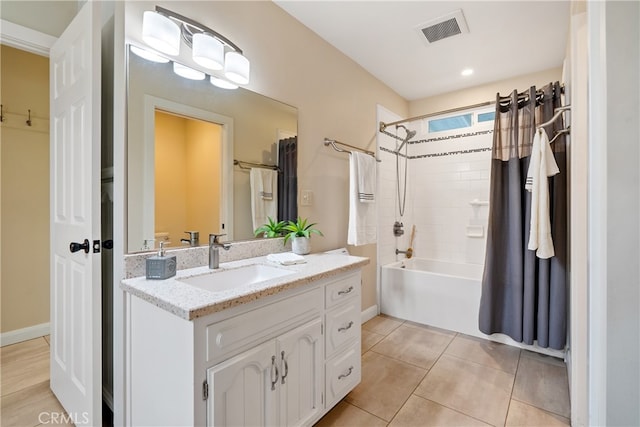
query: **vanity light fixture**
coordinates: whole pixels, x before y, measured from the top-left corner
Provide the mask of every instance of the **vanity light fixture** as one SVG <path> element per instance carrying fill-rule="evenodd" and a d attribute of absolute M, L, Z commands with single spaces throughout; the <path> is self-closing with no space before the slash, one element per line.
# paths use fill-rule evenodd
<path fill-rule="evenodd" d="M 192 68 L 176 62 L 173 62 L 173 69 L 174 73 L 182 77 L 192 80 L 205 80 L 205 73 L 199 71 Z"/>
<path fill-rule="evenodd" d="M 237 89 L 238 87 L 239 86 L 225 79 L 213 76 L 210 76 L 210 83 L 217 87 L 224 89 Z"/>
<path fill-rule="evenodd" d="M 224 88 L 231 88 L 237 84 L 248 84 L 250 75 L 250 62 L 243 54 L 242 50 L 227 38 L 213 30 L 191 19 L 156 5 L 155 11 L 144 11 L 143 20 L 142 39 L 152 48 L 164 54 L 171 56 L 178 56 L 181 40 L 192 49 L 192 58 L 197 65 L 212 71 L 218 71 L 223 70 L 224 75 L 217 75 L 211 74 L 211 82 L 217 86 L 225 85 L 220 80 L 229 80 Z M 184 69 L 184 64 L 177 67 L 175 63 L 174 71 L 182 76 L 179 72 L 184 72 L 194 78 L 195 74 Z M 204 79 L 204 72 L 201 77 L 197 79 Z M 220 84 L 215 84 L 214 80 Z"/>
<path fill-rule="evenodd" d="M 159 63 L 166 63 L 170 61 L 169 59 L 150 50 L 144 49 L 135 45 L 131 45 L 131 51 L 138 56 L 149 61 Z"/>
<path fill-rule="evenodd" d="M 250 65 L 248 59 L 241 54 L 231 51 L 226 53 L 225 58 L 225 64 L 224 68 L 226 77 L 233 82 L 239 84 L 247 84 L 249 81 L 249 71 Z"/>
<path fill-rule="evenodd" d="M 197 33 L 193 35 L 192 41 L 193 47 L 192 46 L 193 52 L 192 56 L 195 62 L 208 69 L 215 70 L 220 70 L 224 68 L 224 45 L 217 39 L 205 33 Z"/>
<path fill-rule="evenodd" d="M 143 18 L 142 39 L 151 47 L 165 54 L 175 56 L 179 54 L 180 46 L 180 37 L 181 31 L 179 26 L 172 20 L 168 17 L 164 15 L 150 11 L 144 11 Z"/>

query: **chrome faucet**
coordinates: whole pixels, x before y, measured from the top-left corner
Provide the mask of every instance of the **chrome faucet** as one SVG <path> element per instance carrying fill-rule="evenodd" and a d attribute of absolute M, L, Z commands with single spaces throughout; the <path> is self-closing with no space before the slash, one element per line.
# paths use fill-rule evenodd
<path fill-rule="evenodd" d="M 185 231 L 185 233 L 189 235 L 189 239 L 181 239 L 181 243 L 187 243 L 191 246 L 199 246 L 199 232 L 197 231 Z"/>
<path fill-rule="evenodd" d="M 405 254 L 406 259 L 407 258 L 411 258 L 413 255 L 413 249 L 411 248 L 409 248 L 405 251 L 404 251 L 397 249 L 395 251 L 396 255 L 403 254 Z"/>
<path fill-rule="evenodd" d="M 209 234 L 209 269 L 215 269 L 219 268 L 219 249 L 221 246 L 224 250 L 228 250 L 232 246 L 228 243 L 222 243 L 218 241 L 218 238 L 226 234 Z"/>

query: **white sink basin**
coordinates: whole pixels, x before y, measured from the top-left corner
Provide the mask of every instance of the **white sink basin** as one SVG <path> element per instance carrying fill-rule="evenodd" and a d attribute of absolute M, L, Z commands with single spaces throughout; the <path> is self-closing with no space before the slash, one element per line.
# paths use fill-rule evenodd
<path fill-rule="evenodd" d="M 182 279 L 177 279 L 180 281 L 207 291 L 218 292 L 238 287 L 251 285 L 294 273 L 293 271 L 287 270 L 281 268 L 258 264 L 255 264 L 228 270 L 214 271 L 209 273 Z"/>

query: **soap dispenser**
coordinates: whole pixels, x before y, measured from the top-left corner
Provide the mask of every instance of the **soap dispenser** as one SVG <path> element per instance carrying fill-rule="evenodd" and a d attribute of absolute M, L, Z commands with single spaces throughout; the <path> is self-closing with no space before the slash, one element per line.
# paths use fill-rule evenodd
<path fill-rule="evenodd" d="M 165 255 L 165 251 L 163 246 L 165 242 L 160 242 L 160 249 L 157 255 L 150 257 L 146 259 L 146 279 L 161 280 L 167 279 L 176 275 L 176 268 L 177 264 L 175 255 Z"/>

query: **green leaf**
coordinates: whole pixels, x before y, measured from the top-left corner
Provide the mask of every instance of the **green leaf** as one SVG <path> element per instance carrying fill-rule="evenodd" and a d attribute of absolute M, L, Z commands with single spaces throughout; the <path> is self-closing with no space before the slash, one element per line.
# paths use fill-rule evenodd
<path fill-rule="evenodd" d="M 254 231 L 254 235 L 258 236 L 262 234 L 272 238 L 281 236 L 284 232 L 285 221 L 277 221 L 268 216 L 268 223 L 263 225 L 259 227 Z"/>
<path fill-rule="evenodd" d="M 288 240 L 294 237 L 303 237 L 310 238 L 311 234 L 317 234 L 323 236 L 322 232 L 314 228 L 313 228 L 317 223 L 308 223 L 308 219 L 303 219 L 298 217 L 296 221 L 289 220 L 283 228 L 287 232 L 284 237 L 284 244 L 286 244 Z"/>

